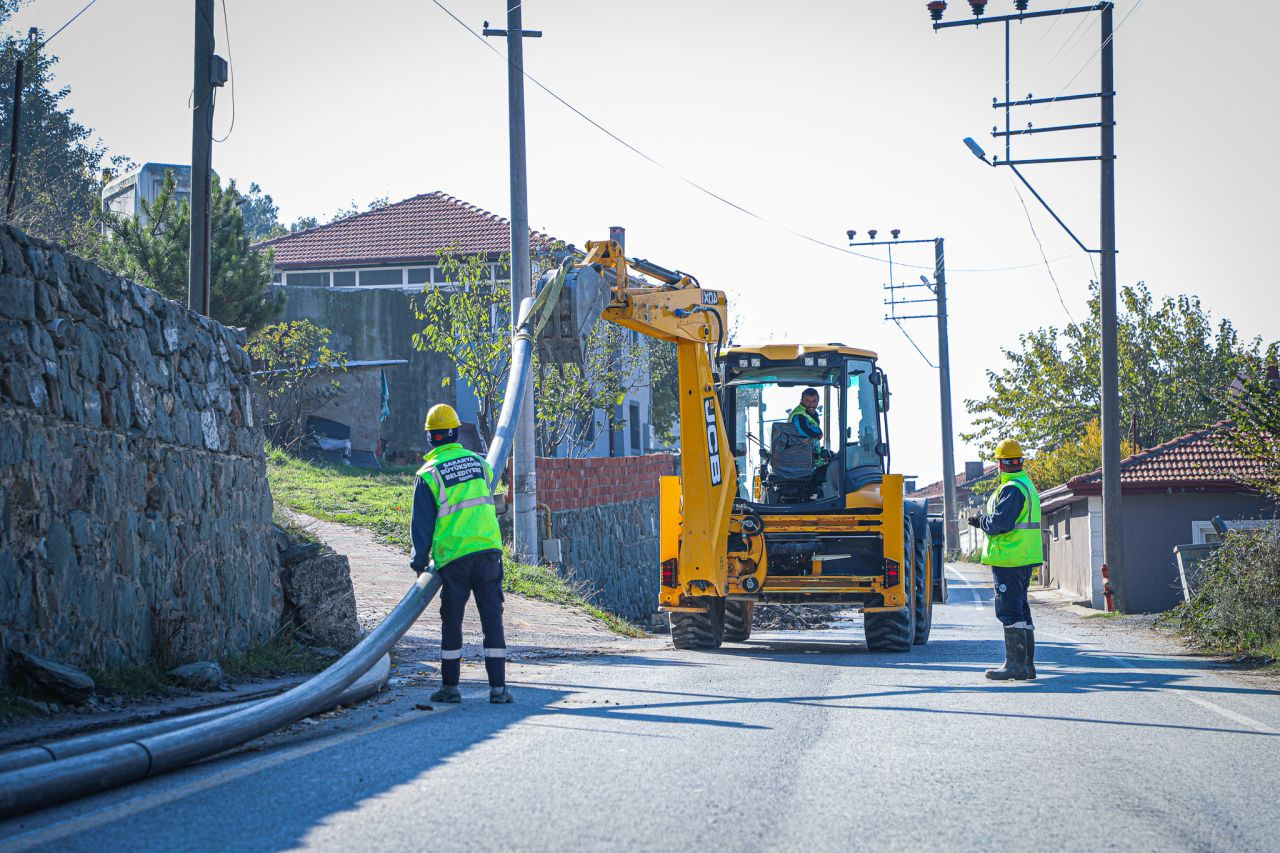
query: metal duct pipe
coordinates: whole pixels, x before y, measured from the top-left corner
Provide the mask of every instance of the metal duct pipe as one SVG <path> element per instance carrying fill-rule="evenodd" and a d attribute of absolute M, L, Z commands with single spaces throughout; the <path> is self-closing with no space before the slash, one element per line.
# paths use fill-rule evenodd
<path fill-rule="evenodd" d="M 433 572 L 422 573 L 396 608 L 352 650 L 315 677 L 282 694 L 211 719 L 204 719 L 179 729 L 144 736 L 122 743 L 55 761 L 0 774 L 0 819 L 113 788 L 178 768 L 235 747 L 335 705 L 343 693 L 395 645 L 439 590 L 440 578 Z M 547 288 L 540 299 L 528 298 L 521 303 L 520 322 L 513 331 L 512 364 L 503 408 L 487 458 L 496 476 L 505 466 L 510 450 L 515 419 L 531 381 L 534 314 L 547 311 L 553 304 Z"/>
<path fill-rule="evenodd" d="M 41 765 L 187 727 L 203 721 L 231 714 L 256 704 L 262 698 L 255 698 L 250 700 L 143 723 L 103 730 L 0 752 L 0 774 L 26 767 Z M 341 694 L 334 703 L 334 707 L 351 704 L 377 692 L 389 677 L 390 665 L 389 655 L 384 655 L 374 666 Z"/>

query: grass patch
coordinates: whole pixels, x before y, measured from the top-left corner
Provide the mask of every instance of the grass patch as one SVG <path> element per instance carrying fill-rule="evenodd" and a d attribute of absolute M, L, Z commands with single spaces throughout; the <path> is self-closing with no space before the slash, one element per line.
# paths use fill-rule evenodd
<path fill-rule="evenodd" d="M 333 661 L 329 657 L 320 655 L 290 639 L 276 636 L 266 643 L 250 650 L 242 655 L 223 659 L 220 664 L 226 676 L 235 680 L 317 673 L 324 669 Z"/>
<path fill-rule="evenodd" d="M 1114 619 L 1120 617 L 1122 614 L 1118 611 L 1102 611 L 1086 615 L 1084 618 L 1089 619 Z"/>
<path fill-rule="evenodd" d="M 24 692 L 9 686 L 0 686 L 0 721 L 12 721 L 42 715 L 40 709 L 32 703 L 46 701 L 29 695 Z"/>
<path fill-rule="evenodd" d="M 342 523 L 370 530 L 381 539 L 406 551 L 411 548 L 410 527 L 415 467 L 387 467 L 375 470 L 310 463 L 294 458 L 278 448 L 267 448 L 267 470 L 273 497 L 279 503 L 316 518 Z"/>
<path fill-rule="evenodd" d="M 166 677 L 166 671 L 176 664 L 165 667 L 162 663 L 154 662 L 132 667 L 115 667 L 102 670 L 93 670 L 89 672 L 95 683 L 97 693 L 104 695 L 115 695 L 135 698 L 153 695 L 165 695 L 174 692 L 174 684 Z"/>

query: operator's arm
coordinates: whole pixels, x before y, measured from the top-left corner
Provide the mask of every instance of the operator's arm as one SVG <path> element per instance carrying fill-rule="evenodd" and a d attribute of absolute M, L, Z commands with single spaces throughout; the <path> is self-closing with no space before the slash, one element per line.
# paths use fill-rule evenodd
<path fill-rule="evenodd" d="M 1007 533 L 1013 530 L 1024 506 L 1026 498 L 1021 488 L 1010 483 L 1003 487 L 994 513 L 990 515 L 983 514 L 980 518 L 981 528 L 989 535 L 999 535 Z"/>
<path fill-rule="evenodd" d="M 816 421 L 798 412 L 791 420 L 792 425 L 796 427 L 804 436 L 815 439 L 821 438 L 823 434 L 821 428 L 817 426 Z"/>
<path fill-rule="evenodd" d="M 411 527 L 412 551 L 411 566 L 416 572 L 425 570 L 429 562 L 437 514 L 437 506 L 435 498 L 425 480 L 417 476 L 412 508 Z"/>

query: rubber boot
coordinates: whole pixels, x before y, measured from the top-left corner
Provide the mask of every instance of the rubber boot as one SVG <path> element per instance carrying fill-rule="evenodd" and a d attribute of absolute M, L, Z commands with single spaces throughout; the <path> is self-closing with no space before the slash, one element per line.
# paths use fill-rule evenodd
<path fill-rule="evenodd" d="M 514 699 L 508 690 L 504 685 L 499 687 L 491 687 L 490 692 L 489 701 L 493 704 L 506 704 L 513 703 Z"/>
<path fill-rule="evenodd" d="M 1026 640 L 1026 660 L 1027 678 L 1030 680 L 1035 680 L 1037 676 L 1034 664 L 1035 648 L 1034 627 L 1024 629 Z"/>
<path fill-rule="evenodd" d="M 457 703 L 461 702 L 461 694 L 457 686 L 443 685 L 437 690 L 431 694 L 430 701 L 442 703 Z"/>
<path fill-rule="evenodd" d="M 1025 664 L 1027 643 L 1024 629 L 1006 627 L 1004 631 L 1006 660 L 1004 666 L 1000 669 L 987 670 L 985 674 L 987 679 L 996 680 L 1024 680 L 1028 678 L 1027 670 Z"/>

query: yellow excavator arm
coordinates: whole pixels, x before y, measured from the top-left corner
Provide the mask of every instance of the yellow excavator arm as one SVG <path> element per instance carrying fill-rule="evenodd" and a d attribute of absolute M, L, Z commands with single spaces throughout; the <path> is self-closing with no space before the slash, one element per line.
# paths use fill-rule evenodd
<path fill-rule="evenodd" d="M 725 596 L 727 547 L 732 506 L 737 490 L 737 470 L 720 405 L 710 349 L 723 347 L 727 326 L 727 300 L 724 292 L 702 289 L 694 277 L 641 260 L 628 260 L 617 241 L 588 241 L 586 258 L 575 267 L 607 275 L 612 270 L 612 283 L 602 318 L 676 346 L 681 449 L 680 508 L 677 573 L 679 591 L 695 595 Z M 632 279 L 633 270 L 661 283 Z M 664 605 L 679 605 L 679 600 L 663 600 Z"/>

